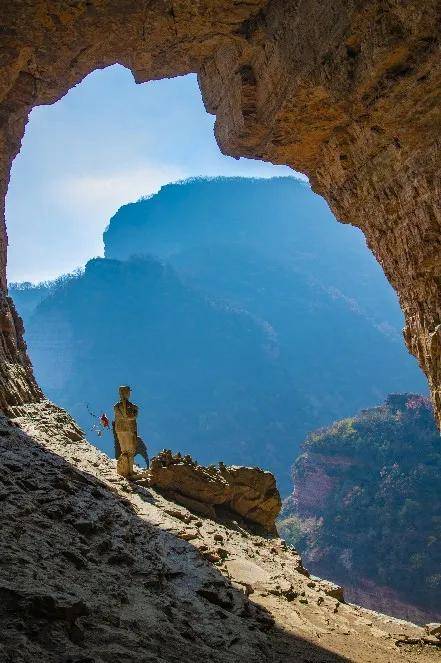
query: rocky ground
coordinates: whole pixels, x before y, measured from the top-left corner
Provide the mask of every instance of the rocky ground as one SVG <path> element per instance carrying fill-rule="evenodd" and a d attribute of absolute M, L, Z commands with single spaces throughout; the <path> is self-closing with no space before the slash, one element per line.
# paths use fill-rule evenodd
<path fill-rule="evenodd" d="M 297 553 L 280 539 L 257 535 L 246 529 L 240 520 L 217 521 L 191 512 L 152 489 L 144 478 L 132 484 L 116 476 L 115 463 L 86 442 L 68 415 L 48 402 L 18 407 L 15 419 L 0 418 L 0 499 L 2 503 L 0 550 L 0 663 L 70 663 L 175 662 L 181 663 L 239 661 L 271 663 L 364 661 L 368 662 L 441 661 L 441 640 L 420 627 L 344 603 L 338 586 L 308 577 Z"/>

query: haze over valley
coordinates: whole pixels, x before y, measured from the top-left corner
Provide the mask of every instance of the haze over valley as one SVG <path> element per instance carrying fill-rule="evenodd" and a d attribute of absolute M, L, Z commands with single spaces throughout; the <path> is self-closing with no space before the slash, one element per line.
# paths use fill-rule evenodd
<path fill-rule="evenodd" d="M 405 347 L 401 336 L 402 318 L 395 295 L 357 229 L 336 223 L 325 202 L 296 178 L 253 179 L 249 178 L 194 179 L 164 186 L 157 195 L 122 207 L 112 218 L 104 234 L 105 258 L 89 260 L 83 271 L 42 285 L 13 285 L 10 291 L 25 322 L 27 343 L 38 380 L 49 398 L 67 409 L 81 425 L 92 442 L 113 456 L 113 439 L 109 432 L 98 438 L 92 414 L 111 413 L 118 384 L 129 383 L 140 406 L 140 430 L 152 455 L 164 447 L 190 453 L 204 463 L 224 462 L 265 467 L 275 472 L 282 494 L 291 491 L 290 467 L 304 438 L 313 429 L 378 403 L 393 391 L 426 391 L 425 379 Z"/>

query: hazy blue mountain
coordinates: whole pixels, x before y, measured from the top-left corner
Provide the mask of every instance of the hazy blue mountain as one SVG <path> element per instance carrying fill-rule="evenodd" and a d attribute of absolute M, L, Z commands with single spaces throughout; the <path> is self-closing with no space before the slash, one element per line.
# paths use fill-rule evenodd
<path fill-rule="evenodd" d="M 120 208 L 105 233 L 105 259 L 90 260 L 83 274 L 59 280 L 33 308 L 29 288 L 10 288 L 24 319 L 30 351 L 38 379 L 48 396 L 71 411 L 86 429 L 93 423 L 85 404 L 94 412 L 110 411 L 119 383 L 131 383 L 135 401 L 141 405 L 140 430 L 153 451 L 165 446 L 191 453 L 205 463 L 217 461 L 264 465 L 276 472 L 283 492 L 290 489 L 289 466 L 307 432 L 384 398 L 389 391 L 425 391 L 425 380 L 401 340 L 402 319 L 396 298 L 358 230 L 336 223 L 326 204 L 306 185 L 288 177 L 268 180 L 227 179 L 190 181 L 163 187 L 156 196 Z M 110 451 L 111 438 L 94 438 L 97 444 Z"/>
<path fill-rule="evenodd" d="M 55 286 L 55 281 L 50 282 L 44 282 L 37 284 L 33 284 L 29 282 L 14 283 L 10 284 L 10 293 L 14 298 L 16 304 L 19 308 L 20 314 L 24 320 L 28 320 L 33 312 L 40 302 L 44 300 L 51 292 Z"/>
<path fill-rule="evenodd" d="M 402 316 L 395 294 L 387 282 L 380 267 L 366 247 L 364 237 L 359 230 L 336 222 L 325 201 L 311 191 L 309 185 L 293 178 L 266 179 L 234 178 L 196 179 L 164 186 L 157 195 L 122 207 L 112 218 L 104 234 L 105 257 L 123 260 L 133 255 L 153 255 L 175 264 L 180 272 L 196 279 L 202 277 L 202 287 L 235 298 L 237 289 L 237 272 L 230 278 L 229 272 L 223 269 L 222 258 L 224 252 L 244 248 L 258 266 L 261 259 L 305 276 L 312 282 L 322 286 L 332 295 L 349 299 L 348 305 L 359 310 L 386 328 L 390 325 L 401 338 Z M 249 289 L 259 295 L 251 280 Z M 211 265 L 214 257 L 217 265 Z"/>
<path fill-rule="evenodd" d="M 210 462 L 227 457 L 233 462 L 244 462 L 249 454 L 255 463 L 265 463 L 267 454 L 273 455 L 273 464 L 277 464 L 276 450 L 264 449 L 266 439 L 271 440 L 273 420 L 280 421 L 289 431 L 303 425 L 302 417 L 309 404 L 273 356 L 273 341 L 267 329 L 244 312 L 240 313 L 208 301 L 201 295 L 181 283 L 172 269 L 151 259 L 137 259 L 125 262 L 97 259 L 87 264 L 84 274 L 69 280 L 38 306 L 28 324 L 28 340 L 38 378 L 50 397 L 71 411 L 87 430 L 94 423 L 87 409 L 86 403 L 92 412 L 111 411 L 119 383 L 133 385 L 133 397 L 140 406 L 140 429 L 146 440 L 157 450 L 165 446 L 191 451 L 203 461 Z M 94 441 L 111 453 L 114 443 L 108 435 Z M 272 414 L 272 420 L 265 413 L 266 403 Z M 294 408 L 300 402 L 300 413 Z"/>

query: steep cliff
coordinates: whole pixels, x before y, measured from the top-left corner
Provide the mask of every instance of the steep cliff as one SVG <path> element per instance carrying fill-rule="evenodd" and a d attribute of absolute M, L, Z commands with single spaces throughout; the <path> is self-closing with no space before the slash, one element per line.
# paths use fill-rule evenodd
<path fill-rule="evenodd" d="M 293 320 L 299 330 L 303 317 L 311 316 L 303 303 L 312 300 L 311 310 L 321 291 L 349 307 L 375 326 L 401 341 L 403 318 L 394 292 L 387 282 L 378 263 L 366 248 L 365 240 L 359 229 L 334 223 L 335 219 L 325 201 L 313 192 L 308 184 L 293 177 L 254 178 L 234 177 L 203 178 L 199 177 L 163 186 L 157 194 L 123 206 L 113 215 L 103 235 L 105 257 L 120 260 L 143 255 L 153 256 L 172 265 L 186 282 L 216 297 L 248 310 L 256 316 L 266 318 L 286 343 L 295 349 L 297 341 Z M 289 301 L 289 290 L 294 297 Z"/>
<path fill-rule="evenodd" d="M 438 434 L 429 401 L 417 394 L 390 395 L 382 406 L 362 411 L 358 416 L 340 421 L 309 435 L 293 468 L 294 494 L 285 502 L 283 518 L 279 525 L 284 536 L 298 547 L 311 571 L 331 578 L 345 586 L 348 598 L 374 609 L 421 622 L 440 619 L 441 574 L 441 528 L 440 485 L 441 457 Z"/>

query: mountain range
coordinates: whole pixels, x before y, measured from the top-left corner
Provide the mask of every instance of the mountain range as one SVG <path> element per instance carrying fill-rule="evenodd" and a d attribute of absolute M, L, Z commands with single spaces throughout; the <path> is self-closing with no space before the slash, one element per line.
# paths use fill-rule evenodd
<path fill-rule="evenodd" d="M 356 228 L 336 223 L 326 203 L 304 183 L 292 178 L 255 179 L 222 178 L 190 180 L 165 186 L 156 195 L 122 207 L 111 219 L 104 235 L 105 257 L 90 260 L 82 271 L 44 284 L 13 284 L 10 291 L 25 322 L 26 337 L 37 378 L 48 397 L 69 411 L 99 447 L 112 454 L 111 434 L 96 435 L 94 414 L 111 413 L 119 384 L 131 384 L 133 399 L 140 407 L 139 431 L 153 453 L 164 447 L 195 455 L 204 463 L 224 462 L 262 466 L 275 471 L 282 493 L 289 493 L 291 482 L 289 468 L 306 433 L 375 403 L 394 391 L 426 391 L 426 382 L 414 359 L 407 354 L 401 335 L 402 318 L 395 294 Z"/>

